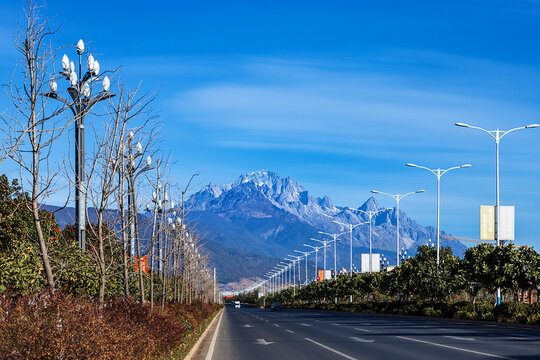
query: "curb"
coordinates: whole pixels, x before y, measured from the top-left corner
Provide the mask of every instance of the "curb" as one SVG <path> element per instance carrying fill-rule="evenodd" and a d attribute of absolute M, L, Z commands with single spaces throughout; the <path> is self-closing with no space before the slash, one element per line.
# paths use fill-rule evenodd
<path fill-rule="evenodd" d="M 187 360 L 194 360 L 194 356 L 197 352 L 202 342 L 206 337 L 208 333 L 221 314 L 224 310 L 224 308 L 222 308 L 214 317 L 205 330 L 201 335 L 198 340 L 195 344 L 191 349 L 184 359 Z"/>

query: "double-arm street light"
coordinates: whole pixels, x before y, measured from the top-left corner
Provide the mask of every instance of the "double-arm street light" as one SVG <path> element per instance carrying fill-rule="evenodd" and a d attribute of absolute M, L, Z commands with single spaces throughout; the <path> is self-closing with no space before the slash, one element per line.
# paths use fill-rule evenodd
<path fill-rule="evenodd" d="M 402 195 L 403 194 L 391 194 L 375 190 L 371 190 L 371 192 L 377 194 L 381 194 L 389 196 L 396 200 L 396 255 L 396 262 L 398 267 L 399 265 L 399 206 L 400 200 L 407 196 L 412 194 L 425 192 L 425 190 L 419 190 L 412 192 L 407 193 Z"/>
<path fill-rule="evenodd" d="M 496 199 L 495 222 L 495 239 L 498 247 L 500 244 L 500 214 L 499 191 L 499 143 L 502 138 L 509 133 L 518 130 L 536 128 L 540 126 L 540 124 L 531 124 L 524 126 L 518 127 L 505 131 L 503 131 L 498 129 L 489 131 L 480 127 L 474 126 L 464 123 L 455 123 L 456 126 L 474 129 L 482 131 L 488 134 L 495 140 L 496 146 Z M 501 299 L 500 288 L 497 288 L 497 303 L 500 304 Z"/>
<path fill-rule="evenodd" d="M 331 240 L 321 240 L 313 238 L 310 239 L 310 240 L 319 242 L 323 244 L 323 272 L 324 270 L 323 280 L 326 276 L 326 249 Z"/>
<path fill-rule="evenodd" d="M 388 209 L 383 208 L 376 211 L 365 211 L 360 209 L 348 208 L 351 210 L 355 211 L 359 211 L 367 215 L 369 219 L 369 270 L 370 274 L 372 271 L 372 217 L 380 212 L 388 210 Z"/>
<path fill-rule="evenodd" d="M 288 262 L 280 262 L 279 265 L 281 265 L 282 269 L 284 272 L 284 282 L 288 285 L 290 286 L 291 280 L 290 263 Z M 285 260 L 287 260 L 286 258 Z M 287 277 L 288 275 L 288 279 Z"/>
<path fill-rule="evenodd" d="M 308 262 L 307 264 L 309 252 L 305 252 L 298 250 L 293 250 L 296 252 L 303 254 L 303 255 L 305 258 L 305 282 L 306 286 L 308 282 Z M 299 270 L 299 275 L 300 273 L 300 268 Z"/>
<path fill-rule="evenodd" d="M 320 234 L 327 235 L 332 237 L 333 238 L 334 246 L 334 278 L 337 278 L 337 267 L 336 248 L 336 242 L 339 240 L 338 237 L 346 233 L 347 232 L 339 233 L 327 233 L 320 231 L 317 232 Z"/>
<path fill-rule="evenodd" d="M 52 79 L 50 83 L 50 91 L 42 95 L 62 102 L 71 110 L 75 119 L 75 204 L 76 238 L 82 251 L 86 251 L 86 233 L 85 229 L 86 221 L 86 196 L 85 173 L 85 130 L 84 121 L 85 115 L 89 113 L 93 106 L 99 102 L 111 98 L 115 94 L 109 93 L 110 85 L 110 79 L 106 76 L 102 79 L 98 77 L 100 69 L 99 63 L 92 55 L 88 55 L 87 60 L 87 70 L 83 77 L 82 70 L 82 56 L 84 53 L 84 42 L 79 40 L 76 47 L 79 60 L 78 75 L 74 63 L 65 54 L 62 58 L 62 70 L 59 74 L 68 80 L 70 85 L 67 90 L 71 98 L 71 101 L 61 96 L 57 93 L 58 86 L 55 79 Z M 93 83 L 102 80 L 102 89 L 92 97 Z"/>
<path fill-rule="evenodd" d="M 292 282 L 293 288 L 293 293 L 295 296 L 296 282 L 296 266 L 295 268 L 296 260 L 296 256 L 288 255 L 287 256 L 285 259 L 291 262 L 290 264 L 291 264 L 293 271 L 293 278 Z"/>
<path fill-rule="evenodd" d="M 412 163 L 407 163 L 406 166 L 418 168 L 423 169 L 429 171 L 435 175 L 437 179 L 437 254 L 436 261 L 437 267 L 439 266 L 440 252 L 440 180 L 443 175 L 448 172 L 452 170 L 462 168 L 466 168 L 472 166 L 469 164 L 465 164 L 458 166 L 451 167 L 445 170 L 440 168 L 434 169 L 429 168 L 424 166 L 417 165 Z"/>
<path fill-rule="evenodd" d="M 303 246 L 306 246 L 311 248 L 314 249 L 315 255 L 315 276 L 314 278 L 316 282 L 318 278 L 318 263 L 317 265 L 318 253 L 319 247 L 314 246 L 307 244 L 303 244 Z"/>
<path fill-rule="evenodd" d="M 352 224 L 348 224 L 333 220 L 333 222 L 349 229 L 350 237 L 350 275 L 352 278 L 353 270 L 353 263 L 352 258 L 353 258 L 352 254 L 353 246 L 353 229 L 356 227 L 366 223 Z"/>

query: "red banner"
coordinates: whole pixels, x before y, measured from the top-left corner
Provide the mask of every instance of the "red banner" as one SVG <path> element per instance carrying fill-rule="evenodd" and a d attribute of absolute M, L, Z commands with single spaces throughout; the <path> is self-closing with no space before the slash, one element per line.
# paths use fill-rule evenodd
<path fill-rule="evenodd" d="M 141 263 L 142 269 L 147 275 L 148 273 L 148 258 L 149 257 L 145 256 L 141 258 Z M 138 263 L 139 265 L 138 257 L 135 257 L 135 269 L 137 273 L 139 270 Z"/>

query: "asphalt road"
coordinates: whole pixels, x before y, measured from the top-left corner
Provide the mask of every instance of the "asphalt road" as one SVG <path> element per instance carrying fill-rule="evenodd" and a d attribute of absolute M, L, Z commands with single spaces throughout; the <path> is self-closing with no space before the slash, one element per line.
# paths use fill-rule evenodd
<path fill-rule="evenodd" d="M 213 333 L 208 345 L 205 360 L 282 359 L 389 359 L 393 360 L 412 359 L 513 359 L 540 360 L 540 329 L 530 329 L 494 324 L 488 324 L 449 320 L 421 319 L 402 316 L 364 314 L 286 309 L 282 312 L 272 312 L 267 309 L 244 308 L 238 309 L 227 307 L 218 323 L 217 332 Z"/>

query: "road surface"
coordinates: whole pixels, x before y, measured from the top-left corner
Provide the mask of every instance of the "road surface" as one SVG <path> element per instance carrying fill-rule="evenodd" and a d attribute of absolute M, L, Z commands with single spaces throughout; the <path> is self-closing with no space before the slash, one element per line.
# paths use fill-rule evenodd
<path fill-rule="evenodd" d="M 530 329 L 503 325 L 450 320 L 423 319 L 400 316 L 286 309 L 282 312 L 273 312 L 269 310 L 244 307 L 240 309 L 227 307 L 216 325 L 217 330 L 210 335 L 204 350 L 202 358 L 206 360 L 234 360 L 253 359 L 257 360 L 276 359 L 282 360 L 289 359 L 375 359 L 380 360 L 431 359 L 507 359 L 540 360 L 540 329 Z"/>

